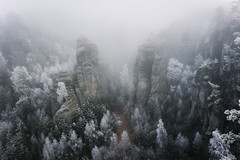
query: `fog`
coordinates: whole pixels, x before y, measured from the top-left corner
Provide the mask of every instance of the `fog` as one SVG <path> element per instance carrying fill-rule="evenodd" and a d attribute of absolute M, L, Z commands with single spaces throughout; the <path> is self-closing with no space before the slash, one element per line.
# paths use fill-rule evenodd
<path fill-rule="evenodd" d="M 22 18 L 27 25 L 40 32 L 45 32 L 56 37 L 57 39 L 65 41 L 74 47 L 77 37 L 82 36 L 86 37 L 98 46 L 100 55 L 104 61 L 110 64 L 114 64 L 116 66 L 128 63 L 135 57 L 139 45 L 140 45 L 150 37 L 158 33 L 161 29 L 165 28 L 176 20 L 178 20 L 201 13 L 201 15 L 206 17 L 219 6 L 225 7 L 229 4 L 230 0 L 174 0 L 165 1 L 161 0 L 99 0 L 73 0 L 69 1 L 65 0 L 23 0 L 19 1 L 13 0 L 0 0 L 0 15 L 3 17 L 10 12 L 15 12 Z"/>
<path fill-rule="evenodd" d="M 107 159 L 131 159 L 168 160 L 177 159 L 216 160 L 223 159 L 240 160 L 240 23 L 240 0 L 0 0 L 0 160 L 14 159 L 39 160 L 71 159 L 75 160 L 82 159 L 102 160 Z"/>

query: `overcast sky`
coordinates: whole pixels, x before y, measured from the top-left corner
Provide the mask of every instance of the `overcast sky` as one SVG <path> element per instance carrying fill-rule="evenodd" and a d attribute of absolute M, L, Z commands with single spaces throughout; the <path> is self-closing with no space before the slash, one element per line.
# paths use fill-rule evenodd
<path fill-rule="evenodd" d="M 0 15 L 4 16 L 7 13 L 11 11 L 16 12 L 25 21 L 33 26 L 37 26 L 41 30 L 47 31 L 73 41 L 80 35 L 88 38 L 98 46 L 101 53 L 106 55 L 107 59 L 118 59 L 123 56 L 127 56 L 131 52 L 136 52 L 137 47 L 150 35 L 156 33 L 163 28 L 166 28 L 173 20 L 181 19 L 199 11 L 206 12 L 220 6 L 225 6 L 231 2 L 231 0 L 0 0 Z"/>

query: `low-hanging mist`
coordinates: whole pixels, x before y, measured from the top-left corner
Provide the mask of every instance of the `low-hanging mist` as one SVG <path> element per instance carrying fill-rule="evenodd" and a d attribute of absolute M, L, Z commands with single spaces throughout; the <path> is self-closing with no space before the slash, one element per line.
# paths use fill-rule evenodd
<path fill-rule="evenodd" d="M 150 2 L 145 0 L 133 0 L 129 1 L 125 0 L 121 1 L 113 0 L 115 1 L 107 0 L 99 1 L 95 0 L 87 1 L 73 1 L 69 2 L 64 0 L 56 1 L 58 0 L 50 1 L 45 0 L 41 1 L 37 1 L 25 0 L 20 2 L 0 0 L 0 14 L 3 20 L 6 14 L 10 12 L 15 12 L 24 20 L 27 26 L 30 26 L 40 33 L 43 32 L 51 35 L 59 40 L 59 41 L 64 40 L 70 44 L 75 49 L 75 40 L 80 36 L 86 37 L 98 46 L 100 52 L 100 56 L 108 63 L 116 66 L 119 70 L 124 63 L 132 63 L 137 53 L 137 48 L 150 37 L 158 33 L 161 29 L 165 28 L 174 21 L 188 17 L 193 14 L 192 18 L 187 23 L 191 23 L 200 17 L 209 17 L 211 12 L 220 5 L 225 7 L 229 5 L 227 0 L 200 1 L 182 0 L 177 2 L 173 1 L 168 2 L 152 0 Z"/>

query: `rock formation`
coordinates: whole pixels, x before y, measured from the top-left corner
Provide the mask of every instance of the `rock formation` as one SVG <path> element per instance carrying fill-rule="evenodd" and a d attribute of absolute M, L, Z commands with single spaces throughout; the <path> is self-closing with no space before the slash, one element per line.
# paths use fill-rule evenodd
<path fill-rule="evenodd" d="M 208 97 L 214 92 L 209 82 L 216 84 L 219 83 L 219 66 L 220 66 L 217 60 L 209 60 L 208 64 L 197 69 L 194 75 L 186 80 L 186 82 L 177 82 L 175 91 L 170 89 L 170 85 L 167 79 L 167 70 L 169 58 L 168 55 L 161 54 L 161 51 L 158 46 L 153 43 L 149 42 L 140 47 L 134 68 L 134 82 L 135 89 L 134 102 L 135 106 L 145 110 L 146 112 L 152 119 L 163 118 L 164 123 L 170 131 L 170 133 L 177 134 L 177 132 L 190 132 L 186 130 L 198 125 L 198 128 L 193 128 L 191 132 L 201 131 L 208 134 L 217 128 L 221 128 L 224 117 L 222 117 L 224 111 L 220 99 L 221 95 L 220 91 L 218 97 L 211 99 Z M 182 75 L 179 79 L 185 79 L 183 72 Z M 158 117 L 154 117 L 157 113 Z"/>
<path fill-rule="evenodd" d="M 118 82 L 111 73 L 108 68 L 99 62 L 98 54 L 98 50 L 96 46 L 86 39 L 77 39 L 77 51 L 76 56 L 77 62 L 73 76 L 73 80 L 67 72 L 61 72 L 53 76 L 53 86 L 51 90 L 51 105 L 52 115 L 59 119 L 71 120 L 77 112 L 86 98 L 90 98 L 96 101 L 102 101 L 113 107 L 125 106 L 127 103 L 146 111 L 149 117 L 155 120 L 161 117 L 165 124 L 167 129 L 174 134 L 181 132 L 190 132 L 187 129 L 194 127 L 191 132 L 199 131 L 208 134 L 217 128 L 222 128 L 223 114 L 224 108 L 221 99 L 222 93 L 221 88 L 213 88 L 210 83 L 218 85 L 219 81 L 221 65 L 219 61 L 211 59 L 207 60 L 201 67 L 192 65 L 189 69 L 191 73 L 190 77 L 184 77 L 184 69 L 186 70 L 190 67 L 183 63 L 182 74 L 178 82 L 176 82 L 174 91 L 170 89 L 171 87 L 167 77 L 167 69 L 169 60 L 173 55 L 162 54 L 161 47 L 152 42 L 148 42 L 140 47 L 134 68 L 133 81 L 134 90 L 133 95 L 128 95 L 130 98 L 128 102 L 124 101 L 121 102 L 121 95 Z M 56 90 L 58 82 L 64 82 L 67 88 L 68 96 L 62 105 L 57 102 L 57 97 Z M 204 49 L 209 51 L 211 47 Z M 211 96 L 217 92 L 217 95 Z"/>
<path fill-rule="evenodd" d="M 53 86 L 51 89 L 50 96 L 51 94 L 51 101 L 52 115 L 55 115 L 56 118 L 60 120 L 65 120 L 71 122 L 72 119 L 77 112 L 79 107 L 79 106 L 76 95 L 74 91 L 72 80 L 70 74 L 67 72 L 60 72 L 60 73 L 53 75 Z M 58 82 L 62 82 L 65 84 L 67 92 L 67 97 L 65 97 L 65 101 L 63 104 L 59 104 L 59 103 L 57 100 L 57 92 L 56 94 L 57 86 Z"/>
<path fill-rule="evenodd" d="M 136 59 L 136 62 L 134 68 L 134 82 L 133 82 L 135 87 L 134 96 L 134 100 L 135 106 L 145 110 L 152 118 L 153 114 L 155 106 L 164 101 L 165 101 L 168 94 L 169 87 L 167 83 L 166 76 L 166 75 L 168 60 L 167 56 L 160 55 L 161 53 L 159 50 L 158 46 L 154 43 L 150 41 L 141 46 L 139 49 L 139 53 Z"/>
<path fill-rule="evenodd" d="M 91 98 L 97 100 L 101 100 L 109 102 L 113 100 L 116 93 L 115 92 L 116 88 L 114 86 L 113 76 L 111 74 L 109 69 L 103 65 L 99 63 L 98 54 L 98 50 L 96 46 L 87 40 L 85 39 L 79 39 L 77 42 L 77 65 L 75 69 L 75 76 L 74 83 L 78 97 L 81 100 L 87 98 Z"/>
<path fill-rule="evenodd" d="M 147 43 L 140 47 L 138 57 L 137 55 L 136 63 L 134 67 L 134 75 L 135 95 L 135 105 L 141 108 L 146 107 L 146 106 L 148 102 L 149 96 L 151 89 L 151 82 L 152 68 L 154 61 L 156 49 L 153 43 Z"/>
<path fill-rule="evenodd" d="M 53 85 L 50 92 L 51 105 L 52 115 L 56 118 L 60 120 L 66 120 L 70 122 L 74 116 L 78 111 L 85 99 L 90 98 L 96 101 L 102 100 L 102 101 L 106 102 L 110 105 L 115 101 L 116 97 L 116 86 L 111 75 L 109 70 L 101 64 L 99 62 L 98 55 L 98 51 L 96 46 L 86 39 L 77 39 L 77 51 L 76 56 L 77 62 L 73 76 L 73 80 L 69 73 L 64 71 L 56 74 L 52 76 L 53 81 Z M 57 95 L 56 91 L 58 82 L 63 82 L 66 87 L 68 95 L 65 100 L 64 104 L 60 104 L 57 100 Z"/>
<path fill-rule="evenodd" d="M 79 99 L 83 99 L 83 98 L 88 96 L 93 98 L 97 98 L 98 87 L 99 79 L 99 68 L 98 53 L 97 48 L 96 46 L 85 39 L 80 39 L 78 40 L 77 41 L 77 51 L 76 55 L 77 61 L 77 65 L 75 69 L 75 84 L 77 93 L 79 97 Z"/>

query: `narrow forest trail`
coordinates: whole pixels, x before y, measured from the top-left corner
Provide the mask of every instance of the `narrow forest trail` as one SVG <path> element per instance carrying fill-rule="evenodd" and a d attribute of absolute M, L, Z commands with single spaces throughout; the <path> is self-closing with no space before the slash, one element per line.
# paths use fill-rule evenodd
<path fill-rule="evenodd" d="M 124 130 L 125 131 L 129 134 L 128 135 L 130 144 L 132 142 L 131 129 L 131 125 L 125 114 L 125 112 L 120 112 L 116 111 L 115 113 L 121 122 L 121 123 L 117 128 L 118 143 L 118 145 L 121 140 L 121 136 Z"/>

